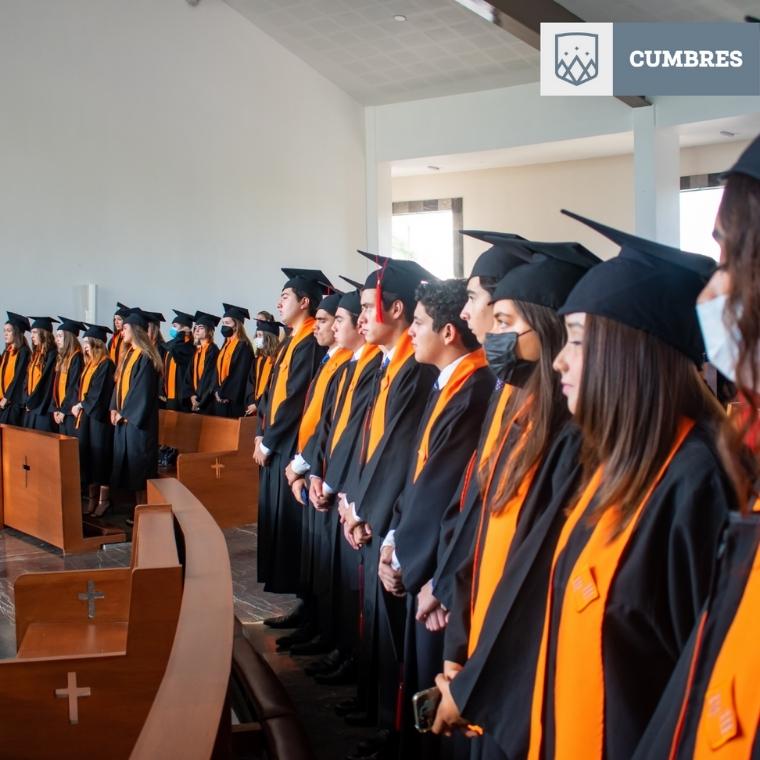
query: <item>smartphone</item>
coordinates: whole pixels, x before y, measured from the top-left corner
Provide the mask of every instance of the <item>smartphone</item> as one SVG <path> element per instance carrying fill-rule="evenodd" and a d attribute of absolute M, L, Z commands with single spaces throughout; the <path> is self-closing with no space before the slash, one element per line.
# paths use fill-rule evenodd
<path fill-rule="evenodd" d="M 427 733 L 432 729 L 437 711 L 439 705 L 441 701 L 441 693 L 437 686 L 418 692 L 413 696 L 412 700 L 416 730 L 421 733 Z"/>

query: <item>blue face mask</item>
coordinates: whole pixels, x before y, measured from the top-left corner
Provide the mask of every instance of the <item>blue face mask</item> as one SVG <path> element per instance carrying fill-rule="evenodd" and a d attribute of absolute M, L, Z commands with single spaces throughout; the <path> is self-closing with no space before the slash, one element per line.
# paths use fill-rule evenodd
<path fill-rule="evenodd" d="M 171 339 L 174 339 L 178 337 L 180 333 L 180 331 L 176 328 L 172 326 L 169 330 L 169 334 Z"/>
<path fill-rule="evenodd" d="M 732 330 L 727 327 L 724 321 L 724 312 L 727 299 L 727 295 L 721 295 L 711 300 L 698 304 L 696 309 L 708 359 L 722 374 L 732 382 L 736 382 L 736 365 L 738 361 L 738 337 L 736 327 Z"/>

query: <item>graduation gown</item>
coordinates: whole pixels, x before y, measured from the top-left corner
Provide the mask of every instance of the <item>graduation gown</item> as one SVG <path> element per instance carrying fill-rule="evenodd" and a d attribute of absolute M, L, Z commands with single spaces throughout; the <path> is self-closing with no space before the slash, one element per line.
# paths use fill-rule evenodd
<path fill-rule="evenodd" d="M 24 342 L 17 351 L 9 347 L 4 350 L 0 364 L 0 397 L 7 398 L 8 402 L 4 409 L 0 409 L 0 424 L 22 425 L 24 410 L 23 404 L 25 393 L 25 385 L 27 366 L 31 356 L 30 348 Z"/>
<path fill-rule="evenodd" d="M 42 360 L 41 375 L 32 388 L 31 376 L 33 359 L 30 359 L 27 369 L 26 390 L 24 397 L 24 404 L 25 410 L 23 420 L 23 427 L 49 432 L 54 432 L 54 426 L 50 408 L 52 400 L 54 375 L 57 356 L 56 348 L 50 348 Z"/>
<path fill-rule="evenodd" d="M 191 411 L 191 403 L 190 398 L 193 393 L 191 382 L 192 365 L 195 347 L 189 333 L 183 332 L 179 335 L 165 344 L 166 352 L 163 357 L 164 364 L 163 383 L 163 395 L 166 399 L 166 408 L 170 410 L 187 412 Z"/>
<path fill-rule="evenodd" d="M 76 421 L 71 412 L 71 407 L 78 402 L 80 381 L 84 362 L 83 352 L 79 351 L 70 356 L 69 365 L 64 379 L 61 370 L 56 370 L 53 382 L 53 396 L 49 412 L 60 412 L 64 414 L 64 421 L 59 425 L 55 426 L 61 434 L 72 436 L 76 434 L 75 427 Z"/>
<path fill-rule="evenodd" d="M 198 411 L 203 414 L 212 414 L 214 407 L 214 391 L 216 380 L 216 362 L 220 349 L 211 341 L 195 347 L 190 372 L 191 395 L 196 395 L 200 407 Z"/>
<path fill-rule="evenodd" d="M 253 361 L 253 352 L 249 343 L 235 338 L 227 338 L 217 356 L 213 407 L 215 416 L 231 418 L 238 418 L 244 416 L 246 405 L 246 387 L 250 374 Z M 216 396 L 223 400 L 224 404 L 216 400 Z M 227 361 L 230 365 L 227 370 Z M 227 356 L 231 351 L 231 357 Z"/>
<path fill-rule="evenodd" d="M 600 570 L 580 569 L 575 565 L 588 542 L 599 541 L 605 528 L 604 518 L 594 526 L 587 518 L 594 506 L 593 498 L 585 511 L 579 511 L 562 549 L 560 539 L 551 586 L 552 601 L 549 608 L 544 680 L 537 674 L 534 710 L 535 721 L 532 726 L 530 757 L 577 757 L 581 741 L 585 757 L 630 758 L 637 746 L 684 648 L 709 592 L 717 549 L 730 509 L 735 507 L 733 492 L 721 466 L 712 431 L 698 424 L 687 435 L 630 528 L 587 559 L 601 565 L 620 547 L 625 547 L 615 566 L 605 605 L 600 599 L 604 587 L 598 586 Z M 573 626 L 583 625 L 583 619 L 602 614 L 597 649 L 592 635 L 573 647 L 572 657 L 558 654 L 558 638 L 572 642 Z M 570 669 L 578 668 L 572 694 L 563 703 L 557 701 L 558 690 Z M 595 691 L 586 680 L 595 678 L 597 650 L 601 658 L 602 694 Z M 563 598 L 566 593 L 575 606 L 571 616 Z"/>
<path fill-rule="evenodd" d="M 307 392 L 324 352 L 318 345 L 312 333 L 314 320 L 306 321 L 297 334 L 288 338 L 286 348 L 280 353 L 278 362 L 274 367 L 265 405 L 265 417 L 258 432 L 263 437 L 262 443 L 270 452 L 266 466 L 260 468 L 257 570 L 259 582 L 264 582 L 266 591 L 278 593 L 296 593 L 300 586 L 300 560 L 302 509 L 293 496 L 284 474 L 284 470 L 295 454 L 298 432 Z"/>
<path fill-rule="evenodd" d="M 732 515 L 722 545 L 714 581 L 708 600 L 664 694 L 634 755 L 635 760 L 671 757 L 675 760 L 712 757 L 733 760 L 741 758 L 760 758 L 760 697 L 757 692 L 760 679 L 760 656 L 758 652 L 758 600 L 760 594 L 760 512 L 749 516 Z"/>
<path fill-rule="evenodd" d="M 160 376 L 148 355 L 140 352 L 135 361 L 131 363 L 132 355 L 130 351 L 125 357 L 118 380 L 111 399 L 110 409 L 119 411 L 122 416 L 114 431 L 112 485 L 117 488 L 123 488 L 130 491 L 140 491 L 146 489 L 146 479 L 157 477 L 159 415 L 158 385 Z"/>
<path fill-rule="evenodd" d="M 115 367 L 118 368 L 124 348 L 123 340 L 123 336 L 121 332 L 113 334 L 108 344 L 108 354 Z"/>
<path fill-rule="evenodd" d="M 80 467 L 83 483 L 87 485 L 92 484 L 105 485 L 110 484 L 113 466 L 112 460 L 114 429 L 110 420 L 110 406 L 114 388 L 114 378 L 115 368 L 110 358 L 105 358 L 90 374 L 86 366 L 81 379 L 77 402 L 83 406 L 78 418 L 75 422 L 75 434 L 79 439 Z"/>

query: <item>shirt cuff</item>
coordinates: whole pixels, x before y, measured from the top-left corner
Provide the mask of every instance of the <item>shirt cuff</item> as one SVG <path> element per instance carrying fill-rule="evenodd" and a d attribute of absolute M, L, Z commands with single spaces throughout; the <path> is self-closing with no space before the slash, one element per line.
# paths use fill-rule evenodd
<path fill-rule="evenodd" d="M 267 447 L 261 441 L 260 446 L 261 450 L 264 455 L 268 457 L 272 451 Z"/>
<path fill-rule="evenodd" d="M 391 529 L 387 534 L 384 539 L 381 545 L 381 549 L 387 546 L 392 546 L 395 550 L 395 530 Z"/>
<path fill-rule="evenodd" d="M 296 454 L 291 464 L 294 472 L 299 475 L 304 475 L 310 468 L 309 462 L 308 464 L 301 454 Z"/>
<path fill-rule="evenodd" d="M 330 487 L 327 483 L 323 481 L 322 489 L 324 494 L 331 495 L 335 493 L 334 489 Z"/>
<path fill-rule="evenodd" d="M 398 559 L 395 549 L 392 554 L 391 566 L 394 571 L 398 571 L 401 569 L 401 565 Z"/>

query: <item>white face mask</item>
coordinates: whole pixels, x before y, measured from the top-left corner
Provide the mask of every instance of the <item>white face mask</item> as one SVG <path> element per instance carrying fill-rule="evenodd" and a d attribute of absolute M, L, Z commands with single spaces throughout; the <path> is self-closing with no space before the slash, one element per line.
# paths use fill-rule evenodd
<path fill-rule="evenodd" d="M 260 337 L 256 336 L 254 340 L 254 344 L 256 349 L 259 350 L 263 350 L 264 346 L 264 337 Z"/>
<path fill-rule="evenodd" d="M 738 347 L 739 337 L 737 328 L 729 329 L 724 322 L 723 317 L 727 298 L 725 294 L 703 303 L 697 304 L 697 315 L 704 342 L 708 360 L 727 378 L 732 382 L 736 382 L 736 368 L 738 361 L 739 351 Z"/>

